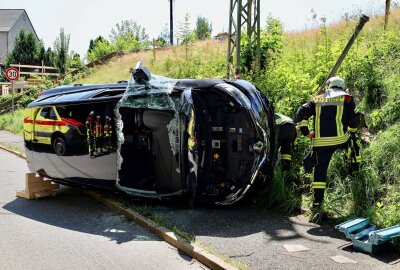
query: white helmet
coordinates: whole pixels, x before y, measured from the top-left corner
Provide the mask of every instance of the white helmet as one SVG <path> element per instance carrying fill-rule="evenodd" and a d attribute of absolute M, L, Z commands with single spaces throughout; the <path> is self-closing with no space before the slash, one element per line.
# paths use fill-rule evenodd
<path fill-rule="evenodd" d="M 330 77 L 326 83 L 328 89 L 330 89 L 334 87 L 341 88 L 343 90 L 345 90 L 345 83 L 343 79 L 337 76 L 335 77 Z"/>

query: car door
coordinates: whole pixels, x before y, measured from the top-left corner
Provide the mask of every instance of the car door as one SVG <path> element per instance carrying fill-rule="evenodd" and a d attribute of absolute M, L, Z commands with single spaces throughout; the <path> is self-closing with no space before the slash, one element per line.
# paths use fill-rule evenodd
<path fill-rule="evenodd" d="M 35 131 L 34 133 L 36 142 L 39 143 L 47 144 L 51 145 L 51 137 L 54 131 L 53 132 L 54 127 L 57 123 L 57 116 L 56 116 L 53 108 L 51 107 L 44 107 L 42 108 L 41 108 L 36 117 L 35 122 Z"/>

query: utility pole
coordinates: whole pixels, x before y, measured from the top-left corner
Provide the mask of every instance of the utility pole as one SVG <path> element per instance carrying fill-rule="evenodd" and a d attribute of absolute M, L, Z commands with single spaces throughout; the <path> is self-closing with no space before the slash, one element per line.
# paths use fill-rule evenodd
<path fill-rule="evenodd" d="M 228 58 L 227 77 L 229 78 L 236 69 L 241 72 L 240 60 L 241 58 L 240 52 L 241 48 L 241 39 L 242 29 L 245 25 L 249 42 L 247 46 L 255 48 L 255 67 L 259 69 L 260 63 L 260 0 L 230 0 L 229 19 L 228 53 Z"/>
<path fill-rule="evenodd" d="M 391 0 L 386 0 L 385 13 L 384 31 L 386 31 L 388 26 L 388 22 L 390 13 L 390 10 Z"/>
<path fill-rule="evenodd" d="M 170 4 L 170 45 L 173 46 L 173 4 L 174 0 L 169 0 Z"/>

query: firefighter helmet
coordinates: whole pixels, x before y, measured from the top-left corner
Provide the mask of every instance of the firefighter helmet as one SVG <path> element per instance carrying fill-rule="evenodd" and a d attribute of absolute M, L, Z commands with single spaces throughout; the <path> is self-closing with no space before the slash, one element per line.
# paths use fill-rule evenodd
<path fill-rule="evenodd" d="M 98 114 L 96 118 L 100 120 L 101 116 L 99 115 Z"/>
<path fill-rule="evenodd" d="M 94 116 L 95 112 L 93 111 L 91 111 L 89 115 L 92 116 Z"/>
<path fill-rule="evenodd" d="M 329 79 L 328 80 L 326 84 L 328 87 L 328 89 L 334 88 L 334 87 L 338 88 L 342 88 L 340 89 L 345 90 L 345 83 L 343 79 L 337 76 L 336 77 L 332 77 Z"/>

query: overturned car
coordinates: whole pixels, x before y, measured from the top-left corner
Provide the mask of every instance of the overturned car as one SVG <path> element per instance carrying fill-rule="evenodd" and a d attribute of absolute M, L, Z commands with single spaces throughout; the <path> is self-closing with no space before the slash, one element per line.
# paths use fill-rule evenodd
<path fill-rule="evenodd" d="M 107 85 L 92 85 L 56 88 L 44 92 L 39 98 L 28 105 L 24 115 L 24 135 L 29 169 L 62 184 L 99 187 L 118 190 L 134 196 L 156 198 L 182 197 L 192 204 L 196 201 L 208 202 L 219 205 L 230 205 L 260 190 L 271 176 L 274 157 L 274 111 L 266 96 L 245 80 L 191 79 L 173 79 L 151 75 L 147 69 L 139 65 L 131 71 L 132 77 L 130 81 Z M 46 116 L 39 113 L 46 108 L 50 108 L 67 116 L 58 115 L 57 120 L 41 119 Z M 63 131 L 77 129 L 74 145 Z M 37 132 L 43 123 L 47 129 Z"/>

